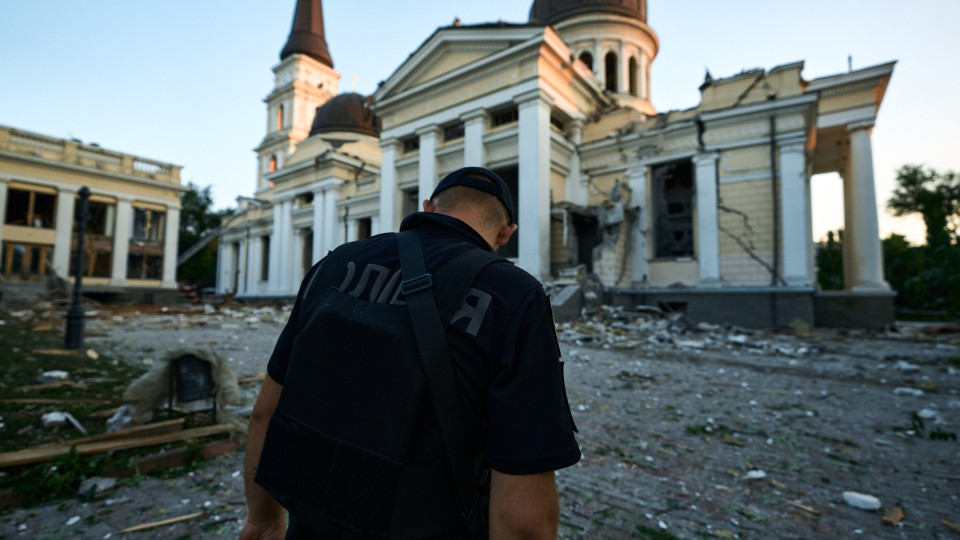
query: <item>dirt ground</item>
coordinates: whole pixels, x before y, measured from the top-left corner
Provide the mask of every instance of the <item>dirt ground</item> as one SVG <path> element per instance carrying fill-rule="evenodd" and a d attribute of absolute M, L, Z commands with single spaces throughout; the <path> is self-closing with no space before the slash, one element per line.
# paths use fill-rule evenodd
<path fill-rule="evenodd" d="M 641 313 L 606 310 L 585 322 L 559 325 L 569 400 L 578 426 L 583 458 L 579 464 L 556 473 L 561 502 L 560 538 L 960 538 L 960 345 L 959 334 L 926 335 L 910 324 L 884 334 L 811 330 L 797 324 L 786 334 L 753 332 L 732 328 L 684 325 L 683 321 Z M 245 517 L 239 452 L 210 461 L 192 473 L 173 479 L 135 478 L 92 500 L 73 499 L 31 508 L 17 508 L 0 514 L 0 538 L 235 538 Z M 144 313 L 107 318 L 92 327 L 88 345 L 135 362 L 161 356 L 164 349 L 211 341 L 234 363 L 238 377 L 262 373 L 286 313 L 282 308 L 267 312 L 191 311 L 186 314 Z M 119 533 L 125 527 L 203 512 L 189 521 L 141 532 Z M 845 502 L 845 491 L 879 498 L 880 510 L 859 509 Z M 897 525 L 884 525 L 883 513 L 903 509 Z"/>

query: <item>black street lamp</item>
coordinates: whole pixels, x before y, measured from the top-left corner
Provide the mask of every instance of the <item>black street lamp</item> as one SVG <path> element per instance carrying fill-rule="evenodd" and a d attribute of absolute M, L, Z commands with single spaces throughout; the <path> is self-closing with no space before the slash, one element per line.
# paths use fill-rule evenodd
<path fill-rule="evenodd" d="M 84 323 L 84 313 L 81 300 L 85 228 L 88 217 L 88 200 L 91 193 L 88 187 L 83 187 L 78 191 L 79 203 L 75 212 L 75 216 L 77 223 L 77 251 L 75 257 L 76 270 L 72 301 L 66 316 L 66 330 L 65 349 L 72 350 L 78 350 L 82 347 Z"/>

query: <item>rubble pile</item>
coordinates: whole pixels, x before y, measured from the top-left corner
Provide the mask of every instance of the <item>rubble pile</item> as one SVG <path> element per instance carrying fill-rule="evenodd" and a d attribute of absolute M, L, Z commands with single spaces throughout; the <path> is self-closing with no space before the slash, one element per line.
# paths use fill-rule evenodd
<path fill-rule="evenodd" d="M 788 329 L 788 333 L 780 334 L 750 330 L 729 325 L 725 326 L 691 322 L 681 313 L 667 313 L 654 306 L 638 306 L 632 309 L 615 306 L 602 305 L 590 311 L 584 310 L 584 316 L 578 321 L 559 323 L 557 327 L 558 340 L 578 347 L 589 346 L 620 350 L 646 350 L 677 349 L 727 351 L 749 350 L 753 354 L 759 353 L 784 357 L 800 358 L 812 356 L 820 351 L 815 345 L 805 342 L 800 338 L 810 335 L 810 328 L 797 320 Z"/>

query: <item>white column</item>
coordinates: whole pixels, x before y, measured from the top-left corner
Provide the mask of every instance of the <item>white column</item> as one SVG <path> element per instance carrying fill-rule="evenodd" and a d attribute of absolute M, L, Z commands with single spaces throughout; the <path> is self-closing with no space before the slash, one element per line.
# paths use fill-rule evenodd
<path fill-rule="evenodd" d="M 293 202 L 291 198 L 285 198 L 280 202 L 281 224 L 279 232 L 279 259 L 277 264 L 279 270 L 278 293 L 282 295 L 290 294 L 291 284 L 293 279 L 294 265 L 290 264 L 292 257 L 292 238 L 293 234 L 291 216 Z"/>
<path fill-rule="evenodd" d="M 347 241 L 353 241 L 357 240 L 357 219 L 349 219 L 347 223 L 347 236 L 346 234 Z"/>
<path fill-rule="evenodd" d="M 485 161 L 483 136 L 488 116 L 485 110 L 479 109 L 470 112 L 461 116 L 460 119 L 464 124 L 464 166 L 483 166 Z"/>
<path fill-rule="evenodd" d="M 519 118 L 518 135 L 519 176 L 518 183 L 518 262 L 519 266 L 540 280 L 550 279 L 549 251 L 550 215 L 550 120 L 551 98 L 538 90 L 516 97 Z"/>
<path fill-rule="evenodd" d="M 128 198 L 117 197 L 117 204 L 115 224 L 113 235 L 113 245 L 111 261 L 111 278 L 109 284 L 117 286 L 123 286 L 127 284 L 127 276 L 129 252 L 129 245 L 131 237 L 133 220 L 132 200 Z"/>
<path fill-rule="evenodd" d="M 371 235 L 378 234 L 377 231 L 379 231 L 380 223 L 379 215 L 372 215 L 371 218 Z"/>
<path fill-rule="evenodd" d="M 313 232 L 312 249 L 312 263 L 316 263 L 327 254 L 324 238 L 324 210 L 325 206 L 324 201 L 325 193 L 321 188 L 313 192 L 314 195 L 312 204 L 313 208 L 313 215 L 312 228 Z"/>
<path fill-rule="evenodd" d="M 566 200 L 577 205 L 586 206 L 588 201 L 588 195 L 586 183 L 582 177 L 581 164 L 579 149 L 582 139 L 582 133 L 584 122 L 582 119 L 574 119 L 569 125 L 570 139 L 574 147 L 574 151 L 569 161 L 569 170 L 566 181 Z"/>
<path fill-rule="evenodd" d="M 230 266 L 232 263 L 232 259 L 228 245 L 221 237 L 218 243 L 217 254 L 217 268 L 215 288 L 219 294 L 224 294 L 230 282 L 229 278 L 230 272 Z"/>
<path fill-rule="evenodd" d="M 780 191 L 781 245 L 783 266 L 782 273 L 784 282 L 790 287 L 811 287 L 813 283 L 812 278 L 808 271 L 810 244 L 810 225 L 808 221 L 805 164 L 805 141 L 799 140 L 779 145 L 780 178 Z"/>
<path fill-rule="evenodd" d="M 617 92 L 626 94 L 629 90 L 629 82 L 628 78 L 629 72 L 628 62 L 629 60 L 626 53 L 626 49 L 622 41 L 619 45 L 617 62 L 618 60 L 618 71 Z"/>
<path fill-rule="evenodd" d="M 804 183 L 805 182 L 806 205 L 807 213 L 807 221 L 808 227 L 807 236 L 809 245 L 808 250 L 807 272 L 811 276 L 816 276 L 816 245 L 813 238 L 812 219 L 812 199 L 811 178 L 813 174 L 813 163 L 811 159 L 806 163 Z"/>
<path fill-rule="evenodd" d="M 260 241 L 259 237 L 251 237 L 251 232 L 248 225 L 244 241 L 245 249 L 244 258 L 245 256 L 245 286 L 244 293 L 247 295 L 255 294 L 257 281 L 259 280 L 259 268 L 256 257 L 258 252 L 257 245 Z"/>
<path fill-rule="evenodd" d="M 698 287 L 705 288 L 715 288 L 721 286 L 719 265 L 719 223 L 718 218 L 717 153 L 707 153 L 694 156 L 693 161 L 695 167 L 696 187 L 695 186 L 697 224 L 696 229 L 697 255 L 699 274 Z"/>
<path fill-rule="evenodd" d="M 180 207 L 178 206 L 167 206 L 166 213 L 166 223 L 164 240 L 163 263 L 163 270 L 161 287 L 176 289 L 177 285 L 176 280 Z"/>
<path fill-rule="evenodd" d="M 377 234 L 396 230 L 399 224 L 398 216 L 399 212 L 398 205 L 399 201 L 397 185 L 397 173 L 395 163 L 399 147 L 399 142 L 395 138 L 381 141 L 380 145 L 381 151 L 380 186 L 379 197 L 380 227 L 374 227 L 372 233 Z"/>
<path fill-rule="evenodd" d="M 847 224 L 853 224 L 851 234 L 845 234 L 845 242 L 850 241 L 852 260 L 852 281 L 846 286 L 855 292 L 889 291 L 889 285 L 884 281 L 882 254 L 879 233 L 870 132 L 873 125 L 872 120 L 848 125 L 850 144 L 850 152 L 847 177 L 844 182 L 850 184 L 850 189 L 844 192 L 850 194 L 849 214 L 845 218 Z"/>
<path fill-rule="evenodd" d="M 332 250 L 341 244 L 337 235 L 338 229 L 336 203 L 338 202 L 339 184 L 333 184 L 326 187 L 324 199 L 323 226 L 322 228 L 324 237 L 324 256 L 328 250 Z"/>
<path fill-rule="evenodd" d="M 647 55 L 641 50 L 641 58 L 639 67 L 641 80 L 640 88 L 640 92 L 647 101 L 651 100 L 649 79 L 650 61 Z"/>
<path fill-rule="evenodd" d="M 435 125 L 431 125 L 416 131 L 419 138 L 419 171 L 418 194 L 418 203 L 429 198 L 437 184 L 437 172 L 436 149 L 439 136 L 439 128 Z"/>
<path fill-rule="evenodd" d="M 280 201 L 274 199 L 272 207 L 272 230 L 270 236 L 267 288 L 268 294 L 273 295 L 278 293 L 280 285 L 280 256 L 281 232 L 283 225 L 283 220 Z"/>
<path fill-rule="evenodd" d="M 75 209 L 75 196 L 79 188 L 67 187 L 60 187 L 58 191 L 55 224 L 55 241 L 53 253 L 53 270 L 59 277 L 67 277 L 69 273 L 69 264 L 73 233 L 73 225 Z"/>
<path fill-rule="evenodd" d="M 0 241 L 2 241 L 2 231 L 5 220 L 5 216 L 8 186 L 9 179 L 5 178 L 0 178 Z M 0 242 L 0 249 L 2 249 L 2 242 Z"/>
<path fill-rule="evenodd" d="M 290 273 L 291 279 L 286 288 L 288 294 L 293 295 L 297 293 L 299 284 L 303 277 L 302 273 L 303 259 L 303 229 L 295 227 L 292 231 L 290 246 L 291 244 L 290 265 L 291 269 Z"/>
<path fill-rule="evenodd" d="M 648 246 L 647 242 L 648 226 L 648 214 L 646 201 L 648 168 L 645 163 L 639 162 L 632 165 L 627 171 L 628 183 L 631 191 L 630 200 L 630 206 L 637 209 L 637 216 L 632 237 L 631 254 L 632 258 L 631 275 L 631 286 L 635 288 L 645 287 L 648 282 Z"/>
<path fill-rule="evenodd" d="M 594 56 L 593 69 L 595 77 L 601 83 L 601 87 L 605 88 L 605 64 L 603 56 L 603 51 L 602 42 L 598 39 L 594 45 Z"/>

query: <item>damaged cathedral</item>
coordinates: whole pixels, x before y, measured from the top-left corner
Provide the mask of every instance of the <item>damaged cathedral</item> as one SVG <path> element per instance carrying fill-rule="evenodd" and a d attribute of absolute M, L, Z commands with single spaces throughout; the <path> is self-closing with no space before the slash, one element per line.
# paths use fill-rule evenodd
<path fill-rule="evenodd" d="M 650 98 L 650 70 L 660 39 L 647 23 L 646 0 L 533 0 L 528 23 L 456 24 L 436 29 L 370 96 L 338 92 L 339 78 L 325 40 L 321 0 L 297 0 L 291 32 L 276 64 L 274 89 L 267 95 L 267 133 L 258 146 L 257 186 L 252 196 L 238 198 L 238 209 L 222 231 L 218 264 L 218 291 L 242 299 L 293 298 L 307 269 L 338 244 L 397 229 L 403 217 L 417 210 L 445 174 L 466 165 L 490 167 L 508 182 L 517 205 L 519 232 L 499 252 L 544 282 L 585 282 L 600 283 L 605 302 L 627 306 L 646 304 L 684 313 L 694 321 L 768 327 L 799 320 L 808 324 L 881 327 L 893 321 L 893 295 L 883 277 L 870 133 L 895 63 L 805 81 L 801 62 L 703 80 L 700 103 L 684 111 L 657 112 Z M 824 172 L 839 172 L 844 184 L 845 291 L 825 293 L 816 289 L 810 177 Z M 576 314 L 580 294 L 562 295 Z"/>

